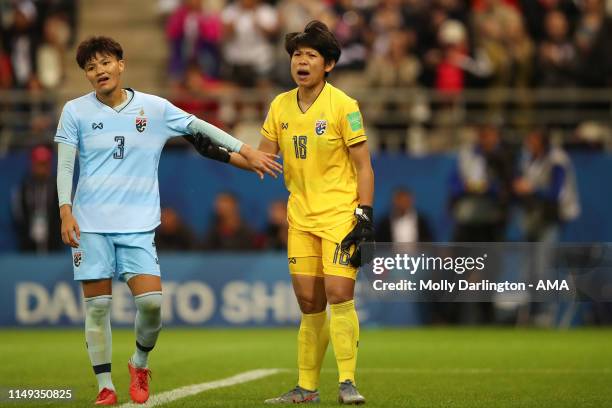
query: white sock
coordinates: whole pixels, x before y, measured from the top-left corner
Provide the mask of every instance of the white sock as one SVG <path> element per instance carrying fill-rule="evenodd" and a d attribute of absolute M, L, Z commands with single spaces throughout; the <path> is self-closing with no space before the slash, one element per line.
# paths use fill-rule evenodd
<path fill-rule="evenodd" d="M 87 348 L 91 363 L 99 385 L 99 390 L 104 388 L 115 389 L 111 379 L 112 339 L 110 320 L 110 309 L 112 301 L 112 295 L 103 295 L 100 296 L 85 298 L 85 333 Z"/>
<path fill-rule="evenodd" d="M 137 310 L 135 322 L 136 344 L 136 348 L 135 353 L 131 356 L 131 361 L 134 366 L 140 368 L 146 368 L 148 365 L 148 354 L 155 346 L 161 327 L 161 314 L 162 292 L 148 292 L 134 297 Z"/>
<path fill-rule="evenodd" d="M 101 373 L 96 375 L 97 381 L 98 379 L 99 390 L 100 392 L 103 388 L 107 388 L 113 390 L 115 389 L 111 378 L 111 372 L 103 372 Z"/>

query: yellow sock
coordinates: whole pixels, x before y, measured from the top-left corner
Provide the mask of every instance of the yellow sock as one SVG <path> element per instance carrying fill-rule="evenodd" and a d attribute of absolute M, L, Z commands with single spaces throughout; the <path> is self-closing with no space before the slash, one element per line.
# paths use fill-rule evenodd
<path fill-rule="evenodd" d="M 339 374 L 339 383 L 348 379 L 355 383 L 355 374 L 357 355 L 357 349 L 359 338 L 359 323 L 353 299 L 339 304 L 332 304 L 330 307 L 331 312 L 330 323 L 330 334 L 337 362 Z"/>
<path fill-rule="evenodd" d="M 319 384 L 320 371 L 322 363 L 329 341 L 329 325 L 326 310 L 319 313 L 309 314 L 302 314 L 301 323 L 298 334 L 298 373 L 299 371 L 298 385 L 305 389 L 313 391 L 317 389 Z"/>

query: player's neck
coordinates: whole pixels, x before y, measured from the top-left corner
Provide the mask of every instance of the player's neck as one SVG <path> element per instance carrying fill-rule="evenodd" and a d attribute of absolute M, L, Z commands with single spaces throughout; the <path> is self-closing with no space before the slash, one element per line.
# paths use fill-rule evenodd
<path fill-rule="evenodd" d="M 308 107 L 313 104 L 321 92 L 325 85 L 325 81 L 322 82 L 312 87 L 298 87 L 298 101 L 301 107 Z"/>
<path fill-rule="evenodd" d="M 112 108 L 120 105 L 126 100 L 128 96 L 126 91 L 119 87 L 107 95 L 96 93 L 96 98 L 102 103 Z"/>

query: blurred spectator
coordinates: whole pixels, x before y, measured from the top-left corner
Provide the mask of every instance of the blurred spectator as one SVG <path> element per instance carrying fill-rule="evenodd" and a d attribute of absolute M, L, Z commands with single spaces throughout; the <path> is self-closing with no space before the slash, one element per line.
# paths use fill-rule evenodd
<path fill-rule="evenodd" d="M 476 41 L 485 51 L 492 66 L 491 85 L 499 87 L 508 85 L 512 66 L 512 57 L 508 35 L 512 26 L 517 25 L 516 20 L 521 21 L 521 17 L 516 8 L 508 5 L 504 2 L 500 0 L 482 0 L 479 7 L 475 7 L 473 15 L 473 19 Z"/>
<path fill-rule="evenodd" d="M 239 205 L 237 199 L 233 194 L 225 192 L 218 194 L 215 200 L 215 211 L 213 223 L 206 235 L 204 244 L 204 248 L 210 250 L 228 250 L 233 251 L 254 249 L 255 236 L 250 228 L 241 220 Z"/>
<path fill-rule="evenodd" d="M 467 21 L 450 16 L 446 8 L 438 3 L 433 3 L 429 1 L 424 1 L 420 3 L 421 0 L 412 1 L 412 3 L 418 3 L 408 6 L 408 15 L 413 26 L 416 27 L 419 39 L 417 46 L 417 53 L 426 61 L 428 51 L 439 49 L 439 33 L 441 25 L 450 19 L 459 21 L 465 25 Z M 430 85 L 434 81 L 430 78 L 425 78 L 425 84 Z"/>
<path fill-rule="evenodd" d="M 63 79 L 64 71 L 63 63 L 65 51 L 68 46 L 70 38 L 70 28 L 66 20 L 57 15 L 46 18 L 43 24 L 43 39 L 42 43 L 38 48 L 36 54 L 37 76 L 41 84 L 44 88 L 49 89 L 58 87 Z"/>
<path fill-rule="evenodd" d="M 432 242 L 433 239 L 429 225 L 425 218 L 417 212 L 414 202 L 414 196 L 410 191 L 404 188 L 399 188 L 393 194 L 391 211 L 383 217 L 381 222 L 377 226 L 376 231 L 377 235 L 376 240 L 380 242 L 406 243 L 423 242 Z"/>
<path fill-rule="evenodd" d="M 509 53 L 511 66 L 510 76 L 506 83 L 508 87 L 525 89 L 530 86 L 534 69 L 533 58 L 535 54 L 535 46 L 527 32 L 521 15 L 517 13 L 508 18 L 505 45 L 509 49 Z"/>
<path fill-rule="evenodd" d="M 31 166 L 30 171 L 13 195 L 13 217 L 17 230 L 18 244 L 20 251 L 43 253 L 60 250 L 63 246 L 61 238 L 58 200 L 55 180 L 52 169 L 53 155 L 52 151 L 49 147 L 40 145 L 34 148 L 30 154 Z"/>
<path fill-rule="evenodd" d="M 2 35 L 2 31 L 0 29 L 0 90 L 4 90 L 12 88 L 13 84 L 12 66 L 9 54 L 5 51 L 4 46 L 4 39 Z"/>
<path fill-rule="evenodd" d="M 569 22 L 570 32 L 573 31 L 575 20 L 579 14 L 575 0 L 521 0 L 520 7 L 523 13 L 531 38 L 537 43 L 545 39 L 547 30 L 545 21 L 548 14 L 554 11 L 561 12 Z"/>
<path fill-rule="evenodd" d="M 373 56 L 368 62 L 366 74 L 368 85 L 372 87 L 395 88 L 409 88 L 417 86 L 417 81 L 421 71 L 421 64 L 417 57 L 412 53 L 413 48 L 417 40 L 415 31 L 396 30 L 388 34 L 388 46 L 383 54 Z"/>
<path fill-rule="evenodd" d="M 340 0 L 335 2 L 329 12 L 323 20 L 334 34 L 340 44 L 341 50 L 341 56 L 337 63 L 332 76 L 332 80 L 335 85 L 341 88 L 351 88 L 359 87 L 363 82 L 363 69 L 365 68 L 368 55 L 368 27 L 365 15 L 364 10 L 357 7 L 357 2 L 350 0 Z"/>
<path fill-rule="evenodd" d="M 416 42 L 416 33 L 412 31 L 395 31 L 390 34 L 388 51 L 385 55 L 377 56 L 370 59 L 366 70 L 367 86 L 374 88 L 384 88 L 389 89 L 408 88 L 416 92 L 418 85 L 418 78 L 421 72 L 421 64 L 417 57 L 411 52 Z M 400 127 L 404 129 L 412 122 L 421 123 L 426 117 L 422 112 L 428 113 L 428 109 L 423 96 L 417 97 L 413 95 L 409 102 L 401 103 L 392 102 L 376 104 L 372 103 L 368 104 L 368 113 L 369 121 L 381 129 L 386 129 Z M 398 120 L 390 121 L 390 114 L 394 114 Z"/>
<path fill-rule="evenodd" d="M 269 84 L 271 72 L 274 66 L 274 49 L 272 45 L 272 41 L 278 33 L 278 16 L 276 11 L 273 7 L 258 0 L 235 0 L 223 10 L 222 17 L 224 32 L 223 54 L 227 67 L 226 78 L 230 78 L 242 86 L 261 86 Z"/>
<path fill-rule="evenodd" d="M 63 27 L 54 26 L 61 32 L 57 34 L 67 46 L 74 46 L 76 39 L 76 34 L 79 21 L 77 14 L 78 0 L 37 0 L 35 3 L 39 16 L 45 19 L 51 19 L 60 20 L 64 23 Z M 37 28 L 39 32 L 37 32 L 37 37 L 44 37 L 46 28 L 44 24 L 39 24 Z"/>
<path fill-rule="evenodd" d="M 279 23 L 279 29 L 281 33 L 297 32 L 303 30 L 307 23 L 318 17 L 326 8 L 326 3 L 322 0 L 280 0 L 276 7 L 278 11 Z M 283 52 L 286 56 L 286 52 L 283 47 Z"/>
<path fill-rule="evenodd" d="M 168 19 L 166 32 L 170 45 L 170 57 L 169 68 L 172 79 L 178 82 L 184 76 L 187 66 L 192 63 L 199 65 L 207 77 L 218 78 L 220 71 L 220 52 L 222 33 L 222 25 L 220 13 L 214 7 L 202 8 L 202 0 L 184 0 L 182 5 L 174 11 Z"/>
<path fill-rule="evenodd" d="M 165 207 L 161 211 L 161 223 L 156 232 L 155 237 L 156 246 L 159 251 L 184 251 L 196 249 L 196 240 L 192 230 L 189 226 L 185 224 L 176 211 L 173 208 Z"/>
<path fill-rule="evenodd" d="M 562 223 L 573 220 L 578 217 L 580 210 L 579 200 L 573 166 L 569 157 L 560 147 L 551 146 L 548 135 L 544 130 L 538 129 L 530 132 L 525 140 L 525 147 L 518 165 L 518 177 L 513 184 L 514 193 L 518 196 L 524 211 L 523 225 L 527 241 L 539 241 L 554 242 L 559 240 L 559 228 Z"/>
<path fill-rule="evenodd" d="M 184 77 L 177 88 L 175 89 L 171 98 L 172 102 L 178 107 L 199 117 L 219 127 L 225 127 L 223 122 L 220 117 L 221 101 L 209 97 L 232 88 L 231 84 L 225 82 L 220 80 L 211 78 L 202 73 L 198 65 L 194 63 L 188 66 Z"/>
<path fill-rule="evenodd" d="M 480 126 L 477 142 L 459 152 L 457 167 L 451 177 L 451 205 L 452 215 L 455 223 L 453 237 L 454 242 L 500 242 L 504 240 L 508 214 L 508 208 L 513 164 L 509 149 L 501 143 L 499 131 L 496 127 L 489 125 Z M 475 304 L 463 304 L 454 306 L 440 305 L 440 316 L 446 316 L 451 321 L 458 321 L 474 323 L 493 323 L 495 319 L 495 311 L 492 300 Z M 485 278 L 494 280 L 501 267 L 494 259 L 488 265 L 486 275 L 471 276 L 476 280 Z M 478 248 L 467 247 L 460 251 L 460 256 L 465 256 L 472 251 L 479 252 Z"/>
<path fill-rule="evenodd" d="M 288 236 L 287 205 L 286 200 L 275 200 L 270 205 L 268 209 L 268 223 L 266 229 L 266 247 L 269 249 L 280 250 L 284 250 L 287 248 Z"/>
<path fill-rule="evenodd" d="M 407 23 L 404 15 L 404 11 L 402 6 L 403 0 L 380 0 L 377 4 L 367 22 L 368 31 L 368 36 L 370 37 L 371 49 L 370 57 L 377 57 L 387 55 L 389 51 L 392 33 L 407 27 Z"/>
<path fill-rule="evenodd" d="M 501 145 L 499 131 L 496 127 L 489 125 L 480 127 L 477 143 L 462 149 L 459 153 L 457 166 L 451 177 L 451 209 L 455 224 L 453 240 L 457 242 L 498 242 L 503 240 L 508 214 L 508 208 L 512 170 L 512 159 L 508 147 Z"/>
<path fill-rule="evenodd" d="M 473 15 L 475 33 L 478 43 L 486 53 L 487 57 L 491 64 L 491 71 L 487 85 L 489 89 L 487 100 L 489 108 L 488 121 L 500 121 L 506 98 L 506 89 L 510 88 L 524 90 L 531 85 L 533 65 L 534 46 L 526 31 L 522 17 L 516 7 L 516 2 L 506 2 L 499 0 L 481 0 L 481 8 L 476 8 Z M 526 95 L 521 94 L 522 98 L 520 103 L 523 107 L 527 107 L 528 101 Z"/>
<path fill-rule="evenodd" d="M 52 132 L 55 131 L 56 121 L 55 113 L 53 109 L 53 104 L 48 94 L 46 94 L 40 82 L 37 77 L 32 77 L 29 82 L 28 86 L 28 90 L 30 94 L 30 99 L 28 103 L 18 105 L 17 110 L 27 115 L 28 119 L 25 121 L 29 126 L 29 132 L 34 139 L 43 140 L 51 136 Z M 18 126 L 22 125 L 18 123 Z"/>
<path fill-rule="evenodd" d="M 495 88 L 491 89 L 489 97 L 490 119 L 501 120 L 506 116 L 502 110 L 504 110 L 510 107 L 521 110 L 514 116 L 513 121 L 516 125 L 523 126 L 531 125 L 532 118 L 532 109 L 531 94 L 528 90 L 531 88 L 535 70 L 535 62 L 534 62 L 536 51 L 535 45 L 527 33 L 522 17 L 518 14 L 514 14 L 508 22 L 505 44 L 509 51 L 510 63 L 510 70 L 507 77 L 501 85 L 507 89 L 511 89 L 516 96 L 516 104 L 507 102 L 505 89 L 499 93 Z"/>
<path fill-rule="evenodd" d="M 440 27 L 438 35 L 439 48 L 435 48 L 428 51 L 425 57 L 428 65 L 434 72 L 434 86 L 437 90 L 450 95 L 460 93 L 465 87 L 470 75 L 477 77 L 486 77 L 490 75 L 492 68 L 490 59 L 481 49 L 476 48 L 472 58 L 469 48 L 466 28 L 461 22 L 453 20 L 446 20 Z"/>
<path fill-rule="evenodd" d="M 7 30 L 7 51 L 10 57 L 13 70 L 13 76 L 15 85 L 21 88 L 25 88 L 36 71 L 35 64 L 35 54 L 37 45 L 36 40 L 36 25 L 37 13 L 36 8 L 33 2 L 29 0 L 20 0 L 14 3 L 11 14 L 6 20 L 11 22 Z"/>
<path fill-rule="evenodd" d="M 554 88 L 567 86 L 570 87 L 576 85 L 575 73 L 576 67 L 576 50 L 569 36 L 569 23 L 565 15 L 561 12 L 557 10 L 553 10 L 546 15 L 544 23 L 545 31 L 545 37 L 539 46 L 538 55 L 538 78 L 537 82 L 538 86 Z"/>
<path fill-rule="evenodd" d="M 570 158 L 560 147 L 552 146 L 546 130 L 537 129 L 530 132 L 525 139 L 524 149 L 518 163 L 517 176 L 513 184 L 513 191 L 518 198 L 523 210 L 522 217 L 522 225 L 526 241 L 542 243 L 533 247 L 533 252 L 529 258 L 528 271 L 531 280 L 550 278 L 550 268 L 554 260 L 556 249 L 554 245 L 559 241 L 563 223 L 576 219 L 580 212 L 580 207 L 575 175 Z M 522 308 L 519 318 L 520 323 L 532 322 L 537 325 L 550 326 L 555 316 L 553 305 L 532 303 Z"/>
<path fill-rule="evenodd" d="M 612 85 L 612 56 L 610 52 L 612 41 L 612 18 L 605 14 L 604 4 L 603 0 L 584 0 L 580 3 L 582 14 L 578 22 L 575 34 L 575 43 L 579 58 L 578 72 L 579 84 L 586 87 L 602 87 Z"/>

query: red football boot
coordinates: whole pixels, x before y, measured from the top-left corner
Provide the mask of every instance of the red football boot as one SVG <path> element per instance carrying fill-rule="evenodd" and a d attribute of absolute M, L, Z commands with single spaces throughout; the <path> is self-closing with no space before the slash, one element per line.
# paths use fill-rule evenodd
<path fill-rule="evenodd" d="M 99 393 L 96 399 L 95 404 L 96 405 L 113 405 L 117 403 L 117 396 L 115 391 L 107 388 L 103 388 Z"/>
<path fill-rule="evenodd" d="M 130 375 L 130 386 L 129 390 L 132 401 L 136 403 L 144 403 L 148 400 L 149 396 L 149 388 L 148 383 L 151 376 L 151 371 L 146 368 L 139 368 L 132 365 L 131 362 L 128 362 L 128 367 Z"/>

